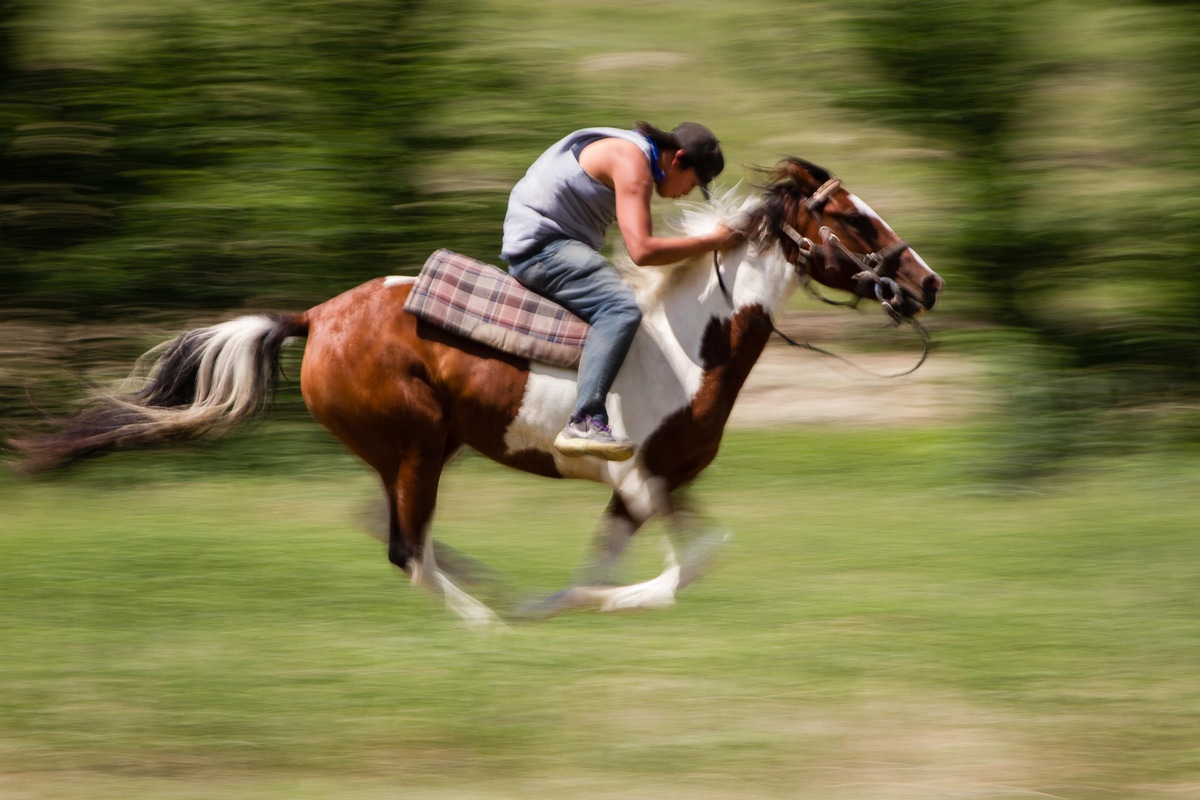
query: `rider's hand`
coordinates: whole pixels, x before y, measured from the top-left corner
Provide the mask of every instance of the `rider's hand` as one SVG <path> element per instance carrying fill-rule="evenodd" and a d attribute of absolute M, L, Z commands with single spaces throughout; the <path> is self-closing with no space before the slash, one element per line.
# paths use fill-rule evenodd
<path fill-rule="evenodd" d="M 745 236 L 744 232 L 719 224 L 712 234 L 713 240 L 713 249 L 723 252 L 730 250 L 740 244 L 745 240 Z"/>

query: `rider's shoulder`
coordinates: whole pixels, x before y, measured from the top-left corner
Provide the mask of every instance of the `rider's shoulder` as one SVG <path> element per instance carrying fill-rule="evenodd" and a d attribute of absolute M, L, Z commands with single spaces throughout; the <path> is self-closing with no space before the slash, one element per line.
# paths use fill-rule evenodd
<path fill-rule="evenodd" d="M 584 148 L 583 152 L 591 151 L 617 160 L 636 159 L 645 161 L 644 151 L 634 142 L 624 138 L 611 136 L 599 138 L 589 144 Z"/>
<path fill-rule="evenodd" d="M 596 140 L 583 149 L 579 157 L 581 165 L 592 175 L 602 174 L 610 177 L 615 181 L 649 177 L 649 165 L 645 155 L 638 145 L 628 140 L 614 137 L 609 137 Z"/>

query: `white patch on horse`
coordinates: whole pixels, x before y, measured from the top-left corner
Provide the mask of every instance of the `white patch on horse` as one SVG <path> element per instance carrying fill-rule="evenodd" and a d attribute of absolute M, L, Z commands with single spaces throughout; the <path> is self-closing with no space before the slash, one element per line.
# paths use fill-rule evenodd
<path fill-rule="evenodd" d="M 897 235 L 884 219 L 877 214 L 867 203 L 859 198 L 855 194 L 850 194 L 850 198 L 860 213 L 873 219 L 884 229 L 894 236 Z M 933 271 L 913 248 L 909 247 L 908 252 L 919 264 L 922 268 L 931 272 Z"/>
<path fill-rule="evenodd" d="M 553 446 L 554 437 L 567 423 L 576 401 L 576 371 L 535 362 L 531 362 L 520 410 L 505 432 L 505 446 L 509 452 L 536 450 L 553 455 L 558 472 L 565 477 L 580 478 L 604 482 L 602 467 L 604 462 L 590 458 L 571 458 L 558 453 Z"/>
<path fill-rule="evenodd" d="M 634 460 L 635 467 L 618 474 L 614 470 L 612 483 L 631 515 L 636 518 L 645 519 L 668 513 L 670 509 L 670 500 L 664 480 L 648 472 L 639 460 Z"/>
<path fill-rule="evenodd" d="M 680 579 L 680 567 L 672 557 L 662 573 L 655 578 L 641 583 L 596 590 L 601 593 L 599 610 L 605 612 L 644 609 L 659 609 L 669 607 L 675 604 L 675 598 Z"/>
<path fill-rule="evenodd" d="M 640 447 L 668 416 L 689 405 L 698 390 L 702 373 L 697 352 L 689 352 L 672 333 L 669 320 L 660 306 L 647 314 L 613 386 L 607 404 L 610 424 L 616 434 L 630 438 Z M 631 465 L 620 466 L 594 458 L 569 458 L 554 451 L 553 441 L 558 432 L 566 425 L 575 406 L 577 393 L 577 372 L 532 362 L 519 412 L 505 432 L 505 445 L 510 452 L 533 449 L 553 454 L 559 472 L 565 477 L 586 478 L 616 487 L 624 481 Z M 645 499 L 638 497 L 638 505 L 646 505 Z"/>
<path fill-rule="evenodd" d="M 535 362 L 531 362 L 520 410 L 505 432 L 505 444 L 509 452 L 528 450 L 551 451 L 554 437 L 565 424 L 575 404 L 576 386 L 576 371 Z"/>
<path fill-rule="evenodd" d="M 413 276 L 388 276 L 384 278 L 384 287 L 389 288 L 397 286 L 403 286 L 412 284 L 416 282 L 417 278 Z"/>

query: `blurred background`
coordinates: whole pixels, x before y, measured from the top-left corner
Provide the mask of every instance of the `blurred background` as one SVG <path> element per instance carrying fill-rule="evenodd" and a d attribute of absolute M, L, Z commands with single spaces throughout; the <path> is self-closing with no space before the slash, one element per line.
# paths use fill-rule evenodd
<path fill-rule="evenodd" d="M 1170 800 L 1200 796 L 1200 458 L 1200 102 L 1200 6 L 1190 0 L 603 0 L 0 0 L 0 430 L 70 408 L 88 384 L 120 380 L 140 354 L 181 331 L 252 311 L 298 311 L 376 276 L 413 272 L 440 246 L 497 264 L 506 194 L 535 157 L 566 132 L 584 126 L 703 121 L 721 136 L 728 163 L 718 187 L 752 193 L 758 170 L 790 154 L 824 165 L 875 208 L 948 282 L 943 301 L 925 318 L 935 350 L 916 374 L 890 382 L 776 343 L 754 369 L 716 460 L 692 492 L 703 515 L 736 535 L 713 574 L 687 590 L 676 608 L 634 617 L 578 614 L 482 637 L 466 634 L 435 600 L 408 586 L 378 543 L 354 532 L 379 498 L 377 479 L 306 415 L 296 387 L 302 346 L 286 347 L 280 400 L 269 421 L 213 443 L 103 457 L 41 482 L 0 472 L 0 797 L 36 800 L 153 800 L 602 797 L 923 800 L 1032 797 Z M 512 579 L 494 588 L 498 604 L 543 595 L 569 582 L 608 494 L 599 485 L 532 478 L 466 453 L 443 476 L 435 534 Z M 887 329 L 879 309 L 830 310 L 798 292 L 782 327 L 883 374 L 909 368 L 920 353 L 915 337 Z M 633 541 L 627 578 L 641 581 L 658 573 L 662 525 L 650 525 Z"/>
<path fill-rule="evenodd" d="M 962 346 L 988 356 L 1016 455 L 996 457 L 997 470 L 1053 465 L 1107 441 L 1130 445 L 1200 437 L 1200 419 L 1189 408 L 1200 380 L 1198 200 L 1200 196 L 1200 57 L 1193 45 L 1200 14 L 1192 3 L 1163 0 L 1041 0 L 792 2 L 699 0 L 678 16 L 663 3 L 488 0 L 192 1 L 5 0 L 0 7 L 0 363 L 0 415 L 23 414 L 31 380 L 50 406 L 58 369 L 82 369 L 129 337 L 129 325 L 154 325 L 155 335 L 200 312 L 303 308 L 377 275 L 412 272 L 439 246 L 496 262 L 507 190 L 548 143 L 578 126 L 702 120 L 720 134 L 730 165 L 720 182 L 754 181 L 754 168 L 794 154 L 825 165 L 868 201 L 948 279 L 949 291 L 933 319 L 941 347 Z M 145 348 L 141 339 L 112 357 L 118 362 Z M 1137 409 L 1137 440 L 1120 435 Z"/>

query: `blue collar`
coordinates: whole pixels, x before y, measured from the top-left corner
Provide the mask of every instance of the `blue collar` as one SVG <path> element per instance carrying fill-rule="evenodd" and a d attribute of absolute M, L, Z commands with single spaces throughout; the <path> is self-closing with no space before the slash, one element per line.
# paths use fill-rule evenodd
<path fill-rule="evenodd" d="M 657 146 L 650 138 L 643 135 L 650 146 L 651 151 L 650 158 L 650 166 L 655 183 L 660 183 L 665 180 L 666 175 L 659 164 L 659 151 Z"/>

